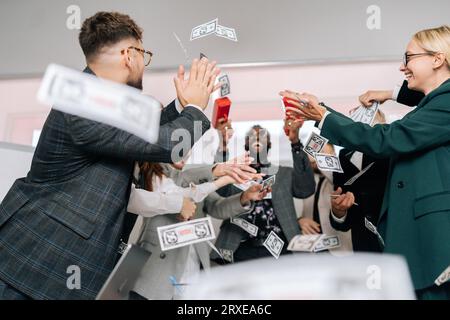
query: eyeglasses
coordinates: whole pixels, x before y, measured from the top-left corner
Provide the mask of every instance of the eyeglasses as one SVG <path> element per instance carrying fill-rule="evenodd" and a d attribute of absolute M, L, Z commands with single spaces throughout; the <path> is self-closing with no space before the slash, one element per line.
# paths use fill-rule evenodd
<path fill-rule="evenodd" d="M 433 52 L 429 51 L 430 52 L 419 53 L 413 54 L 409 54 L 405 52 L 403 58 L 403 63 L 405 68 L 411 59 L 411 57 L 420 56 L 432 56 L 436 54 L 437 54 L 437 52 Z"/>
<path fill-rule="evenodd" d="M 153 54 L 151 51 L 147 51 L 143 49 L 137 47 L 131 46 L 126 49 L 121 50 L 121 54 L 124 54 L 125 50 L 133 49 L 138 51 L 143 55 L 144 59 L 144 65 L 147 66 L 150 64 Z"/>

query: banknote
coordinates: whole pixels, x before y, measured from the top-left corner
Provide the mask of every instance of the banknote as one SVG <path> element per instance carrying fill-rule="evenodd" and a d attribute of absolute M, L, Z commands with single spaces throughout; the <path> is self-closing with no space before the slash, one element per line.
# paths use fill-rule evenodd
<path fill-rule="evenodd" d="M 215 32 L 217 36 L 225 38 L 236 42 L 238 41 L 237 38 L 236 32 L 234 28 L 224 27 L 226 26 L 217 25 L 216 31 Z"/>
<path fill-rule="evenodd" d="M 326 171 L 330 171 L 343 173 L 342 167 L 340 161 L 338 157 L 333 155 L 316 153 L 315 156 L 317 167 L 321 170 Z"/>
<path fill-rule="evenodd" d="M 370 231 L 376 235 L 381 245 L 384 247 L 385 245 L 384 241 L 377 229 L 365 216 L 365 227 Z"/>
<path fill-rule="evenodd" d="M 158 227 L 157 231 L 162 251 L 165 251 L 189 245 L 214 239 L 215 235 L 211 219 L 209 216 L 205 218 L 197 219 L 165 226 Z"/>
<path fill-rule="evenodd" d="M 368 165 L 362 170 L 358 173 L 352 177 L 347 181 L 343 184 L 346 186 L 351 185 L 360 177 L 370 169 L 375 163 L 376 162 L 373 162 Z"/>
<path fill-rule="evenodd" d="M 358 122 L 360 119 L 362 115 L 363 108 L 365 108 L 362 106 L 360 106 L 350 114 L 350 117 L 353 121 Z"/>
<path fill-rule="evenodd" d="M 224 249 L 220 248 L 219 250 L 224 260 L 230 263 L 234 263 L 234 255 L 232 250 Z"/>
<path fill-rule="evenodd" d="M 371 107 L 367 108 L 363 106 L 361 106 L 350 115 L 350 117 L 353 121 L 357 122 L 361 122 L 370 125 L 373 123 L 375 117 L 380 105 L 378 102 L 374 102 Z"/>
<path fill-rule="evenodd" d="M 379 107 L 379 103 L 378 102 L 374 102 L 371 107 L 367 108 L 364 108 L 361 118 L 360 122 L 370 125 L 372 125 L 373 122 Z"/>
<path fill-rule="evenodd" d="M 261 192 L 262 192 L 270 188 L 274 185 L 276 180 L 276 176 L 274 175 L 272 175 L 272 176 L 262 181 L 262 187 Z"/>
<path fill-rule="evenodd" d="M 284 242 L 275 232 L 271 231 L 271 232 L 263 244 L 270 253 L 277 259 L 278 259 L 280 255 L 284 245 Z"/>
<path fill-rule="evenodd" d="M 321 239 L 324 235 L 322 234 L 318 234 L 314 235 L 297 235 L 294 237 L 292 239 L 289 243 L 287 250 L 292 251 L 313 252 L 316 245 Z"/>
<path fill-rule="evenodd" d="M 438 287 L 439 286 L 448 281 L 449 279 L 450 281 L 450 266 L 448 266 L 440 276 L 435 280 L 435 283 Z"/>
<path fill-rule="evenodd" d="M 158 138 L 160 118 L 162 106 L 160 102 L 150 96 L 143 95 L 140 91 L 129 86 L 98 78 L 92 75 L 53 64 L 48 66 L 37 95 L 39 102 L 53 105 L 53 108 L 74 115 L 110 125 L 133 134 L 151 143 L 157 142 Z"/>
<path fill-rule="evenodd" d="M 218 18 L 215 19 L 195 27 L 192 29 L 190 39 L 191 41 L 216 33 L 216 31 L 218 23 Z"/>
<path fill-rule="evenodd" d="M 221 90 L 220 88 L 220 93 L 221 97 L 223 97 L 230 94 L 231 92 L 230 82 L 229 79 L 228 75 L 224 75 L 218 78 L 218 83 L 222 83 Z"/>
<path fill-rule="evenodd" d="M 316 153 L 320 153 L 324 147 L 328 142 L 328 139 L 325 138 L 314 132 L 312 132 L 305 145 L 303 150 L 314 158 Z"/>
<path fill-rule="evenodd" d="M 258 227 L 255 225 L 241 218 L 232 217 L 230 220 L 231 223 L 237 225 L 251 235 L 255 237 L 257 236 L 258 231 Z"/>
<path fill-rule="evenodd" d="M 338 236 L 336 235 L 331 235 L 329 236 L 325 236 L 321 237 L 320 241 L 318 241 L 314 247 L 313 251 L 316 252 L 332 249 L 340 247 L 340 241 Z"/>

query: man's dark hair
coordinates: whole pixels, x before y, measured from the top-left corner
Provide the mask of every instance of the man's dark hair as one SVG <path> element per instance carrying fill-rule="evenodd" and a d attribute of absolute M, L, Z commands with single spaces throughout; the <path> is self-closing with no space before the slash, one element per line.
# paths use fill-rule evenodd
<path fill-rule="evenodd" d="M 105 46 L 114 44 L 126 38 L 133 38 L 137 40 L 142 40 L 142 30 L 128 15 L 115 12 L 99 12 L 84 21 L 79 36 L 79 42 L 85 56 L 88 61 L 95 57 L 96 54 Z"/>

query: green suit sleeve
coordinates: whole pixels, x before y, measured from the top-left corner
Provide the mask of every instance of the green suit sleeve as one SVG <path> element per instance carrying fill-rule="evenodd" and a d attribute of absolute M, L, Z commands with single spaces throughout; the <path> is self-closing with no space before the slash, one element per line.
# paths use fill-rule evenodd
<path fill-rule="evenodd" d="M 348 118 L 345 118 L 333 113 L 329 114 L 326 118 L 322 127 L 321 135 L 329 139 L 330 143 L 342 146 L 352 150 L 356 150 L 368 155 L 379 158 L 386 158 L 398 155 L 410 154 L 439 146 L 450 142 L 450 106 L 449 95 L 443 95 L 405 116 L 402 120 L 396 121 L 391 124 L 377 125 L 373 127 L 365 124 L 355 122 Z"/>

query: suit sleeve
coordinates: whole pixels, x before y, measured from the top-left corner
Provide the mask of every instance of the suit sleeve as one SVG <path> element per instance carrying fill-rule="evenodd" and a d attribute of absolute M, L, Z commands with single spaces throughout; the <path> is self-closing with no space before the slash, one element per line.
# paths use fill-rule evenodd
<path fill-rule="evenodd" d="M 201 165 L 199 166 L 195 165 L 190 167 L 186 166 L 186 168 L 182 171 L 180 173 L 178 177 L 177 184 L 178 184 L 184 187 L 189 185 L 191 182 L 195 184 L 201 184 L 207 182 L 213 181 L 214 179 L 212 171 L 213 171 L 213 165 Z"/>
<path fill-rule="evenodd" d="M 173 121 L 177 118 L 178 118 L 180 114 L 176 108 L 175 100 L 174 100 L 162 110 L 161 114 L 160 125 L 163 125 L 169 122 Z"/>
<path fill-rule="evenodd" d="M 417 106 L 420 102 L 425 96 L 422 92 L 417 91 L 409 89 L 408 86 L 408 82 L 405 80 L 402 85 L 397 98 L 397 102 L 408 106 Z"/>
<path fill-rule="evenodd" d="M 187 107 L 172 121 L 166 122 L 160 126 L 158 142 L 155 144 L 151 144 L 129 133 L 111 126 L 68 114 L 64 115 L 72 139 L 75 145 L 87 152 L 97 155 L 104 155 L 126 159 L 143 161 L 160 162 L 171 162 L 171 152 L 178 143 L 187 143 L 190 147 L 210 128 L 210 122 L 202 112 L 193 107 Z M 190 141 L 176 140 L 172 140 L 172 134 L 178 129 L 186 129 L 190 135 Z M 195 122 L 200 123 L 201 135 L 194 131 Z M 167 120 L 168 115 L 164 115 L 164 120 Z"/>
<path fill-rule="evenodd" d="M 315 193 L 315 185 L 314 174 L 309 161 L 306 155 L 303 151 L 303 146 L 299 143 L 292 146 L 293 168 L 292 193 L 295 198 L 303 199 L 308 197 Z"/>
<path fill-rule="evenodd" d="M 354 218 L 355 215 L 359 215 L 364 214 L 357 209 L 358 208 L 350 207 L 352 208 L 348 209 L 347 214 L 344 221 L 343 222 L 339 222 L 335 220 L 332 216 L 331 210 L 330 213 L 329 218 L 331 226 L 336 230 L 340 231 L 345 232 L 349 231 L 352 227 Z"/>
<path fill-rule="evenodd" d="M 332 144 L 339 145 L 352 150 L 356 150 L 375 158 L 388 158 L 393 156 L 409 154 L 437 147 L 450 142 L 450 111 L 444 94 L 433 99 L 433 101 L 421 107 L 405 117 L 401 120 L 389 124 L 370 126 L 366 124 L 356 123 L 350 119 L 344 118 L 332 113 L 327 116 L 322 127 L 321 135 L 328 138 Z"/>
<path fill-rule="evenodd" d="M 241 213 L 249 211 L 249 209 L 242 206 L 240 201 L 241 193 L 225 198 L 221 197 L 215 192 L 209 195 L 205 200 L 203 209 L 205 213 L 210 215 L 218 219 L 224 220 L 232 217 Z"/>

